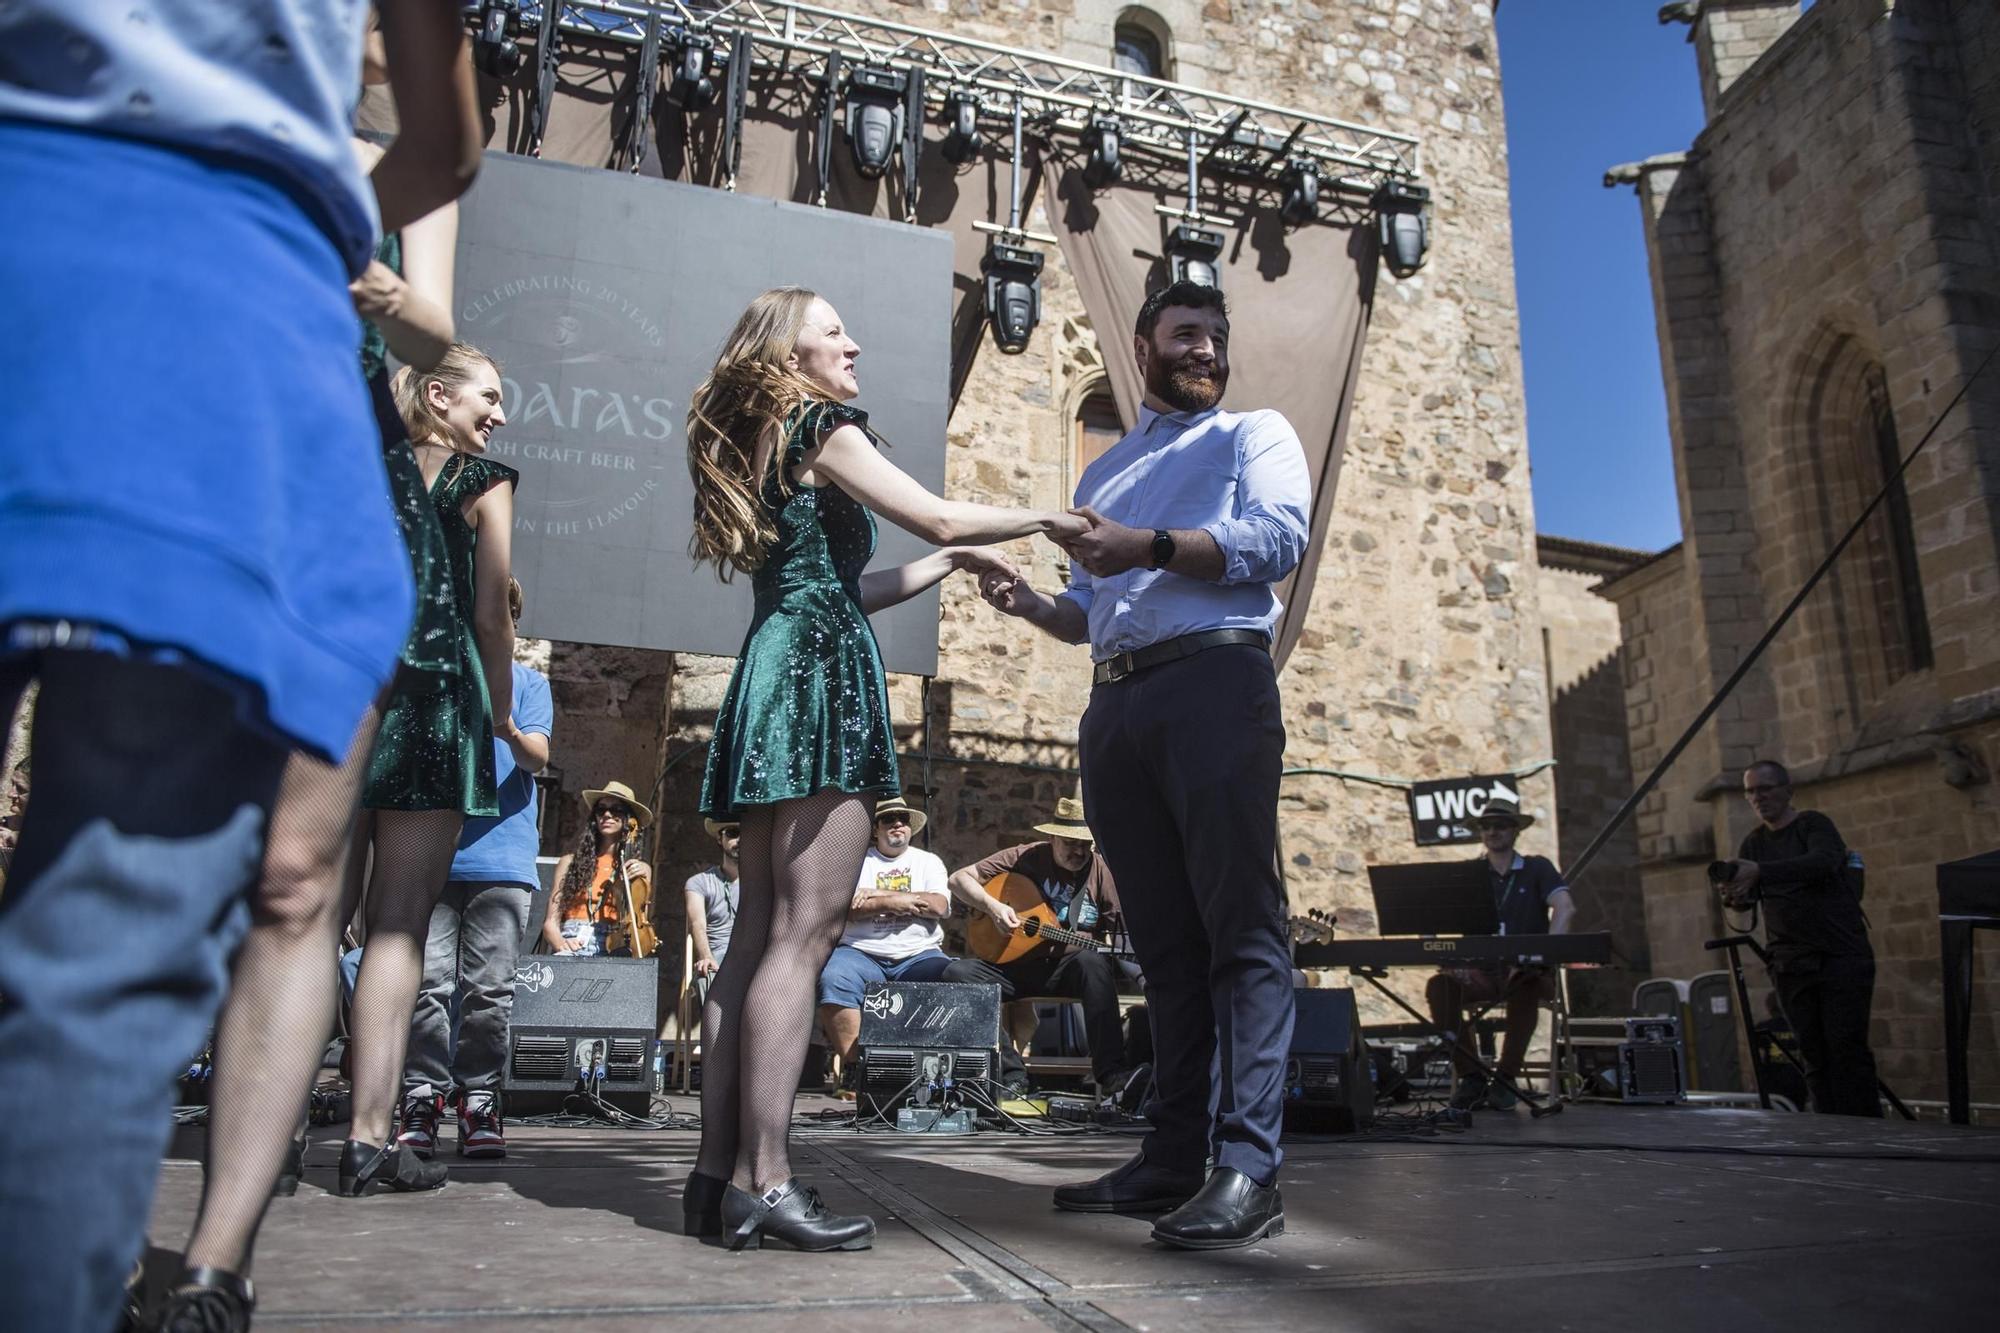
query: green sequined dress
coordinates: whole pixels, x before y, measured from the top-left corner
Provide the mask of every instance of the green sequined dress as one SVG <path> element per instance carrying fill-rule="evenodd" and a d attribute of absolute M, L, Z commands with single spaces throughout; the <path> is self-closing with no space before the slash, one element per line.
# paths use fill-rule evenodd
<path fill-rule="evenodd" d="M 736 820 L 741 808 L 800 798 L 829 787 L 856 793 L 895 793 L 900 781 L 881 658 L 875 637 L 861 606 L 858 580 L 876 549 L 876 526 L 867 508 L 835 486 L 795 487 L 785 495 L 774 474 L 764 487 L 763 502 L 775 512 L 777 539 L 753 578 L 755 616 L 716 719 L 703 786 L 701 813 L 715 820 Z M 811 403 L 789 422 L 781 465 L 787 477 L 808 449 L 839 424 L 867 425 L 865 412 L 835 403 Z"/>
<path fill-rule="evenodd" d="M 448 462 L 429 491 L 427 501 L 441 531 L 454 610 L 449 644 L 457 669 L 449 674 L 405 673 L 398 681 L 382 721 L 361 804 L 370 809 L 458 810 L 469 816 L 497 815 L 493 718 L 482 664 L 472 627 L 475 532 L 464 516 L 465 503 L 499 484 L 518 485 L 517 471 L 483 457 L 459 455 Z"/>

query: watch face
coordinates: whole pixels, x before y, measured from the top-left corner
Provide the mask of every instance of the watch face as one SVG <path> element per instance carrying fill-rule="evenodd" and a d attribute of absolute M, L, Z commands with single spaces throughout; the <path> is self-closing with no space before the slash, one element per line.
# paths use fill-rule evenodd
<path fill-rule="evenodd" d="M 1161 531 L 1155 533 L 1152 544 L 1153 563 L 1156 568 L 1166 565 L 1171 559 L 1175 550 L 1174 540 L 1168 532 Z"/>

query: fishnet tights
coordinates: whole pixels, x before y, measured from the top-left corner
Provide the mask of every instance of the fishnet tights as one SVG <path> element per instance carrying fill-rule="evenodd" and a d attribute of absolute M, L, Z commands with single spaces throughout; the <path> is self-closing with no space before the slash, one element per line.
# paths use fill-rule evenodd
<path fill-rule="evenodd" d="M 355 843 L 357 857 L 363 846 L 372 844 L 373 856 L 365 898 L 367 935 L 352 1007 L 351 1066 L 353 1077 L 351 1138 L 377 1147 L 388 1141 L 401 1084 L 412 1017 L 422 980 L 425 945 L 431 912 L 442 893 L 455 851 L 464 815 L 456 811 L 363 811 Z"/>
<path fill-rule="evenodd" d="M 251 897 L 252 924 L 233 966 L 231 989 L 217 1025 L 203 1196 L 184 1263 L 246 1273 L 258 1227 L 300 1119 L 332 1022 L 337 986 L 338 903 L 358 796 L 379 720 L 379 710 L 371 708 L 360 724 L 344 762 L 337 767 L 295 752 L 285 769 L 270 824 L 262 876 Z"/>
<path fill-rule="evenodd" d="M 703 1013 L 702 1141 L 696 1169 L 707 1175 L 731 1179 L 738 1187 L 758 1193 L 791 1177 L 788 1140 L 794 1097 L 811 1029 L 819 974 L 842 932 L 872 830 L 872 801 L 864 796 L 828 789 L 801 799 L 744 810 L 740 842 L 741 898 L 728 952 L 711 986 Z"/>

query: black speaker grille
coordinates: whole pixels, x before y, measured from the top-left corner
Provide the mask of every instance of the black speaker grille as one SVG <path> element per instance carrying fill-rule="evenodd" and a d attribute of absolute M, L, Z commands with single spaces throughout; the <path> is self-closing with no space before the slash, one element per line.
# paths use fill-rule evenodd
<path fill-rule="evenodd" d="M 1676 1047 L 1662 1045 L 1635 1045 L 1630 1048 L 1631 1094 L 1639 1096 L 1677 1096 L 1681 1091 Z"/>
<path fill-rule="evenodd" d="M 556 1080 L 564 1078 L 568 1072 L 569 1043 L 566 1038 L 558 1036 L 520 1036 L 516 1040 L 512 1061 L 512 1073 L 515 1079 L 530 1080 Z"/>

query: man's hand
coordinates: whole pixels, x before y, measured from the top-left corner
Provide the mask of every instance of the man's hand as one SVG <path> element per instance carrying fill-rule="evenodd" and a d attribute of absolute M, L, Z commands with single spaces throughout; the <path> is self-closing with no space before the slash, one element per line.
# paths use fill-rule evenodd
<path fill-rule="evenodd" d="M 1013 908 L 1000 900 L 988 898 L 987 913 L 996 925 L 1010 933 L 1020 927 L 1020 918 Z"/>
<path fill-rule="evenodd" d="M 1027 582 L 1016 574 L 994 570 L 981 573 L 979 587 L 982 598 L 997 611 L 1012 617 L 1026 617 L 1039 599 Z"/>
<path fill-rule="evenodd" d="M 1087 520 L 1091 526 L 1084 533 L 1061 543 L 1072 558 L 1094 577 L 1112 577 L 1134 568 L 1151 566 L 1152 530 L 1128 527 L 1104 518 L 1086 505 L 1070 512 Z"/>
<path fill-rule="evenodd" d="M 715 975 L 719 970 L 719 965 L 715 959 L 711 958 L 697 959 L 694 964 L 694 972 L 697 977 L 709 977 Z"/>
<path fill-rule="evenodd" d="M 1755 890 L 1760 878 L 1760 869 L 1757 863 L 1745 860 L 1737 860 L 1733 863 L 1734 873 L 1730 880 L 1721 886 L 1721 892 L 1725 901 L 1730 907 L 1740 910 L 1748 907 L 1756 900 Z"/>

